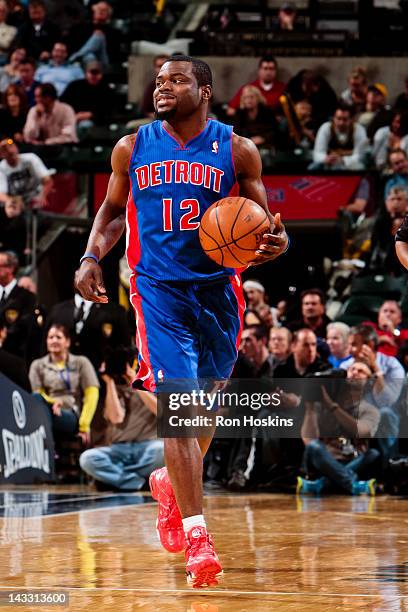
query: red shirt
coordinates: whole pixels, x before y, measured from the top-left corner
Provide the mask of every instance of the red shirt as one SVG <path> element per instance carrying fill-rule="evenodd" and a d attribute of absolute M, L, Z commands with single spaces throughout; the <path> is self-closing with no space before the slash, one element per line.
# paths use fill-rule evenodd
<path fill-rule="evenodd" d="M 237 110 L 240 106 L 240 100 L 243 89 L 248 85 L 253 86 L 260 90 L 266 101 L 266 105 L 270 107 L 274 110 L 279 110 L 280 106 L 279 97 L 284 93 L 286 86 L 284 83 L 277 81 L 273 82 L 273 87 L 269 90 L 265 90 L 258 79 L 241 87 L 229 103 L 228 106 Z"/>
<path fill-rule="evenodd" d="M 377 333 L 379 337 L 386 336 L 393 339 L 396 346 L 392 346 L 392 345 L 386 342 L 380 342 L 378 347 L 378 351 L 386 355 L 396 357 L 399 349 L 408 339 L 408 329 L 403 329 L 399 330 L 401 335 L 395 336 L 392 332 L 380 329 L 376 323 L 366 321 L 363 325 L 369 325 L 373 327 Z"/>

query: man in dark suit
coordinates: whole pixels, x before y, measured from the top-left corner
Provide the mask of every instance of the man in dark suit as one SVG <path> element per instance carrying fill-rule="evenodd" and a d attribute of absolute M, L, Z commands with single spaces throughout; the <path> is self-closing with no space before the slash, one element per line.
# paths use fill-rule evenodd
<path fill-rule="evenodd" d="M 0 251 L 0 314 L 4 317 L 7 328 L 7 337 L 2 348 L 21 357 L 25 357 L 25 351 L 28 334 L 28 325 L 33 313 L 35 305 L 35 297 L 31 292 L 17 285 L 16 273 L 19 263 L 17 255 L 11 251 Z"/>
<path fill-rule="evenodd" d="M 0 316 L 0 373 L 3 374 L 13 382 L 18 385 L 26 391 L 31 393 L 31 387 L 28 376 L 27 368 L 23 359 L 7 351 L 2 348 L 6 338 L 7 338 L 7 325 L 4 316 Z"/>
<path fill-rule="evenodd" d="M 30 0 L 28 8 L 29 19 L 22 24 L 17 35 L 16 45 L 25 48 L 27 52 L 27 56 L 44 61 L 48 60 L 54 43 L 60 38 L 60 30 L 56 25 L 47 18 L 46 4 L 41 0 Z"/>
<path fill-rule="evenodd" d="M 107 347 L 127 346 L 131 345 L 131 335 L 125 309 L 116 303 L 98 304 L 84 300 L 77 292 L 73 299 L 56 304 L 51 310 L 45 324 L 45 337 L 52 324 L 58 323 L 62 324 L 70 331 L 72 339 L 71 350 L 74 354 L 82 354 L 89 358 L 97 371 L 105 357 Z"/>

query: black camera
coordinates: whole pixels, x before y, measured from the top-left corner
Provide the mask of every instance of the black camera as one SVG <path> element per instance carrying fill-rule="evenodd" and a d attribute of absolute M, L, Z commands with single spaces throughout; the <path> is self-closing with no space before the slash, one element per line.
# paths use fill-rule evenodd
<path fill-rule="evenodd" d="M 305 380 L 303 399 L 307 401 L 322 401 L 322 385 L 325 389 L 330 398 L 337 402 L 339 396 L 343 395 L 346 387 L 346 384 L 344 380 L 347 376 L 346 370 L 338 368 L 332 368 L 323 371 L 306 374 L 304 378 Z"/>
<path fill-rule="evenodd" d="M 117 347 L 113 348 L 108 348 L 106 352 L 104 373 L 116 380 L 116 381 L 124 376 L 128 365 L 133 366 L 135 358 L 135 350 L 129 347 Z"/>

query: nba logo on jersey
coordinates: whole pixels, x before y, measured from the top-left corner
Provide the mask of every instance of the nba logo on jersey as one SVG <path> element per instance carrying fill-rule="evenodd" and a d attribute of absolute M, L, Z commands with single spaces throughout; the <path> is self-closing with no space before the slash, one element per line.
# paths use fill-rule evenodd
<path fill-rule="evenodd" d="M 216 154 L 218 154 L 219 145 L 217 140 L 215 140 L 214 142 L 213 140 L 212 147 L 212 152 Z"/>

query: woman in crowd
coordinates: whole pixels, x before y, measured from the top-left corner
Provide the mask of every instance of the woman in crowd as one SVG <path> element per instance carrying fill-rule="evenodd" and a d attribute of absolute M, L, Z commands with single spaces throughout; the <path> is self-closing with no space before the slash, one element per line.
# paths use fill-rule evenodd
<path fill-rule="evenodd" d="M 59 439 L 72 435 L 79 434 L 85 444 L 89 441 L 90 425 L 97 406 L 99 394 L 99 383 L 94 369 L 90 361 L 84 356 L 73 355 L 69 352 L 70 344 L 69 333 L 63 325 L 55 324 L 49 330 L 47 336 L 47 354 L 43 357 L 33 361 L 30 368 L 29 377 L 33 392 L 39 395 L 46 404 L 49 410 L 54 436 Z"/>
<path fill-rule="evenodd" d="M 7 23 L 8 13 L 9 15 L 9 9 L 6 0 L 0 0 L 0 65 L 4 65 L 7 59 L 7 55 L 14 39 L 17 33 L 17 28 Z"/>
<path fill-rule="evenodd" d="M 3 134 L 17 142 L 23 142 L 23 129 L 26 121 L 28 110 L 28 102 L 27 97 L 23 89 L 19 86 L 15 84 L 11 84 L 7 88 L 3 95 L 3 108 L 0 109 L 0 123 Z"/>
<path fill-rule="evenodd" d="M 390 126 L 383 127 L 377 130 L 374 137 L 373 150 L 373 156 L 377 170 L 387 170 L 387 166 L 388 154 L 391 149 L 402 149 L 408 154 L 408 112 L 395 111 Z"/>
<path fill-rule="evenodd" d="M 8 86 L 12 83 L 14 83 L 19 80 L 19 73 L 18 69 L 21 61 L 26 58 L 26 50 L 23 48 L 16 48 L 11 52 L 10 56 L 9 63 L 0 69 L 0 93 L 4 93 Z"/>
<path fill-rule="evenodd" d="M 266 106 L 265 101 L 260 91 L 254 86 L 249 85 L 243 88 L 240 103 L 240 108 L 237 112 L 234 118 L 234 129 L 236 133 L 252 140 L 257 147 L 270 147 L 276 143 L 276 138 L 278 131 L 278 126 L 277 121 L 271 109 Z"/>

